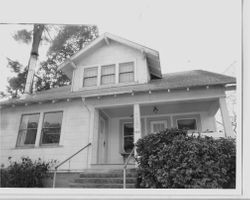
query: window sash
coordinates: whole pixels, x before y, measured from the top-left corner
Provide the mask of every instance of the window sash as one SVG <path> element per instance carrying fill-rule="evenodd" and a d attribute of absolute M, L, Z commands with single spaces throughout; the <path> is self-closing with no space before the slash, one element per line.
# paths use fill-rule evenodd
<path fill-rule="evenodd" d="M 61 111 L 57 111 L 59 112 L 52 112 L 44 113 L 44 117 L 42 129 L 41 134 L 41 139 L 40 141 L 41 145 L 58 144 L 59 144 L 60 141 L 61 129 L 63 114 L 63 112 Z M 45 123 L 46 115 L 56 115 L 54 114 L 58 114 L 60 115 L 57 121 L 57 126 L 47 126 Z"/>
<path fill-rule="evenodd" d="M 178 129 L 193 130 L 197 130 L 197 122 L 195 118 L 185 118 L 181 119 L 177 119 L 177 125 Z M 187 124 L 187 120 L 188 121 L 190 120 L 191 122 L 192 120 L 191 124 L 193 127 L 191 128 L 186 127 L 191 125 L 189 124 L 191 123 Z M 185 124 L 180 124 L 181 122 L 185 122 L 186 120 L 186 124 L 184 123 Z"/>
<path fill-rule="evenodd" d="M 116 72 L 115 69 L 115 65 L 103 65 L 105 66 L 101 66 L 101 84 L 103 85 L 107 84 L 111 84 L 115 83 Z"/>
<path fill-rule="evenodd" d="M 134 135 L 133 131 L 132 131 L 128 129 L 133 129 L 133 123 L 124 123 L 123 126 L 123 151 L 127 153 L 130 153 L 132 151 L 134 144 Z M 126 125 L 129 125 L 127 129 L 126 126 Z M 126 134 L 126 130 L 128 131 Z M 132 124 L 132 128 L 131 126 Z"/>
<path fill-rule="evenodd" d="M 133 82 L 135 77 L 134 76 L 134 62 L 128 62 L 126 63 L 120 63 L 119 66 L 119 81 L 120 83 Z"/>
<path fill-rule="evenodd" d="M 17 147 L 26 146 L 34 146 L 35 144 L 37 132 L 39 120 L 40 115 L 39 113 L 36 113 L 32 114 L 26 114 L 22 115 L 18 132 L 17 140 L 16 145 Z"/>
<path fill-rule="evenodd" d="M 90 68 L 85 68 L 84 71 L 83 82 L 83 86 L 95 86 L 97 85 L 98 73 L 98 67 L 92 67 Z"/>

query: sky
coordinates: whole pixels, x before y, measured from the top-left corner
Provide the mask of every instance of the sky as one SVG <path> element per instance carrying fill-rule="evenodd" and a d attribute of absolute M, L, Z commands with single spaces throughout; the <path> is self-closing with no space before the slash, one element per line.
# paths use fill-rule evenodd
<path fill-rule="evenodd" d="M 16 30 L 24 28 L 30 28 L 30 26 L 18 25 L 16 23 L 29 23 L 78 24 L 94 24 L 98 26 L 100 34 L 107 32 L 120 36 L 158 51 L 160 55 L 161 68 L 163 73 L 167 73 L 199 69 L 220 73 L 224 73 L 229 66 L 240 68 L 241 64 L 241 0 L 104 0 L 95 0 L 89 1 L 81 0 L 71 0 L 70 6 L 68 1 L 51 1 L 43 0 L 37 9 L 36 5 L 30 0 L 26 0 L 18 1 L 10 0 L 5 2 L 5 6 L 1 6 L 0 11 L 0 23 L 8 23 L 6 24 L 0 24 L 0 91 L 5 91 L 7 83 L 7 78 L 13 76 L 8 67 L 6 57 L 19 61 L 23 64 L 27 66 L 31 45 L 26 45 L 15 41 L 12 37 Z M 46 59 L 46 46 L 40 49 L 40 60 Z"/>

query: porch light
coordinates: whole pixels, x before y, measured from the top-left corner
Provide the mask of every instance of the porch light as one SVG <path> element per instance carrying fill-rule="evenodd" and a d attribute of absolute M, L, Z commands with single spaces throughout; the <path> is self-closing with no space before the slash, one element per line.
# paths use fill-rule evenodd
<path fill-rule="evenodd" d="M 170 92 L 170 89 L 166 90 L 169 92 Z"/>
<path fill-rule="evenodd" d="M 159 110 L 156 106 L 154 106 L 153 111 L 154 114 L 157 114 Z"/>
<path fill-rule="evenodd" d="M 150 89 L 148 93 L 151 94 L 152 92 Z"/>
<path fill-rule="evenodd" d="M 68 98 L 67 101 L 68 102 L 71 100 Z"/>
<path fill-rule="evenodd" d="M 206 86 L 206 89 L 209 89 L 209 86 Z"/>
<path fill-rule="evenodd" d="M 188 91 L 191 89 L 187 88 L 187 92 Z"/>
<path fill-rule="evenodd" d="M 41 103 L 43 102 L 38 102 L 39 105 L 43 104 Z"/>
<path fill-rule="evenodd" d="M 28 103 L 25 103 L 25 106 L 28 106 Z"/>
<path fill-rule="evenodd" d="M 54 100 L 52 100 L 53 105 L 56 101 Z"/>

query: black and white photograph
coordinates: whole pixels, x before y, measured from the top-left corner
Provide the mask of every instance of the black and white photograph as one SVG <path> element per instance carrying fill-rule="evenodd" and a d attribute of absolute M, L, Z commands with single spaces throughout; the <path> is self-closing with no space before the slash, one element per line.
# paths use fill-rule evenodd
<path fill-rule="evenodd" d="M 17 199 L 50 199 L 54 198 L 69 199 L 158 199 L 169 198 L 173 199 L 200 198 L 212 199 L 216 198 L 235 199 L 250 197 L 246 184 L 250 175 L 247 171 L 249 150 L 247 146 L 247 130 L 243 129 L 247 124 L 243 97 L 246 92 L 246 73 L 249 62 L 245 51 L 249 48 L 243 37 L 249 35 L 245 20 L 248 1 L 232 0 L 137 0 L 49 1 L 13 0 L 2 4 L 0 11 L 0 163 L 0 198 Z"/>

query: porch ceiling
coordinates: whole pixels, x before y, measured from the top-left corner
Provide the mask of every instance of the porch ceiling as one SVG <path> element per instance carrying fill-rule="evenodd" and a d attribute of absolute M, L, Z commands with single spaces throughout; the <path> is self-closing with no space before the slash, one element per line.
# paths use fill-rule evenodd
<path fill-rule="evenodd" d="M 203 112 L 211 110 L 211 108 L 215 108 L 213 106 L 218 104 L 218 100 L 214 99 L 213 100 L 195 101 L 176 102 L 156 104 L 152 103 L 151 104 L 141 105 L 141 116 L 151 115 L 174 114 L 182 113 L 199 112 Z M 121 117 L 132 117 L 133 113 L 133 107 L 132 105 L 130 106 L 122 106 L 118 107 L 106 108 L 102 109 L 102 111 L 112 118 Z M 157 107 L 158 111 L 157 114 L 153 112 L 154 107 Z"/>

